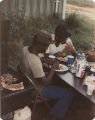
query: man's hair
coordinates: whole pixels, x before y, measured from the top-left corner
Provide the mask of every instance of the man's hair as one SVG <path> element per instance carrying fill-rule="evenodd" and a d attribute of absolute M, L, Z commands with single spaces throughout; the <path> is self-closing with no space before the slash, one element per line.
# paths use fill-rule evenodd
<path fill-rule="evenodd" d="M 50 33 L 44 30 L 41 30 L 37 33 L 36 33 L 33 39 L 33 44 L 37 44 L 48 45 L 52 42 L 52 37 Z"/>
<path fill-rule="evenodd" d="M 71 37 L 71 33 L 70 32 L 65 24 L 61 24 L 57 26 L 55 30 L 55 35 L 58 37 L 62 38 L 66 38 Z"/>
<path fill-rule="evenodd" d="M 39 44 L 39 46 L 42 45 L 50 46 L 48 45 L 52 42 L 52 38 L 51 34 L 44 30 L 40 30 L 39 32 L 35 34 L 31 45 L 30 45 L 29 49 L 28 49 L 30 53 L 32 52 L 32 48 L 33 46 L 38 47 Z"/>

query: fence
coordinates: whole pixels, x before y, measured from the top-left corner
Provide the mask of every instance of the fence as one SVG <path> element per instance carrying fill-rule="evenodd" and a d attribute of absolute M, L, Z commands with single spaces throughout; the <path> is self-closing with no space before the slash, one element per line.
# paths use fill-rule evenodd
<path fill-rule="evenodd" d="M 47 16 L 54 14 L 56 10 L 55 11 L 56 7 L 56 3 L 55 1 L 57 0 L 4 0 L 2 3 L 2 5 L 1 10 L 5 13 L 6 17 L 8 13 L 13 14 L 15 13 L 16 14 L 20 15 L 20 11 L 24 10 L 24 11 L 26 18 L 32 17 Z M 59 0 L 58 4 L 57 2 L 58 6 L 58 12 L 57 10 L 58 15 L 62 16 L 63 12 L 62 9 L 63 11 L 63 1 L 65 0 Z"/>

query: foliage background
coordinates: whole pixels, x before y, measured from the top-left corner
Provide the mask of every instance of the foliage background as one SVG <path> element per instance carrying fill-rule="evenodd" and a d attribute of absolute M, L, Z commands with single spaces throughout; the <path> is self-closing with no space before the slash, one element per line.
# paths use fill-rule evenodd
<path fill-rule="evenodd" d="M 95 3 L 91 0 L 67 0 L 68 3 L 73 4 L 80 6 L 95 7 Z"/>
<path fill-rule="evenodd" d="M 66 23 L 66 24 L 71 32 L 72 34 L 71 38 L 73 43 L 75 47 L 78 52 L 82 52 L 85 50 L 94 49 L 95 47 L 95 21 L 90 20 L 87 18 L 83 16 L 77 15 L 76 13 L 66 14 L 66 19 L 63 21 L 58 15 L 46 17 L 40 16 L 42 17 L 36 18 L 32 18 L 32 17 L 28 19 L 25 18 L 25 11 L 23 8 L 20 12 L 20 16 L 13 14 L 12 15 L 8 14 L 7 13 L 7 18 L 9 22 L 9 29 L 8 33 L 9 35 L 8 43 L 4 43 L 7 44 L 8 44 L 8 63 L 12 68 L 16 69 L 16 68 L 19 63 L 20 54 L 21 50 L 23 47 L 24 46 L 32 44 L 33 37 L 38 30 L 42 29 L 46 30 L 51 33 L 54 33 L 54 31 L 57 25 L 61 23 Z M 67 0 L 68 3 L 75 4 L 82 6 L 85 6 L 94 7 L 95 3 L 94 5 L 93 2 L 92 2 L 88 0 Z"/>

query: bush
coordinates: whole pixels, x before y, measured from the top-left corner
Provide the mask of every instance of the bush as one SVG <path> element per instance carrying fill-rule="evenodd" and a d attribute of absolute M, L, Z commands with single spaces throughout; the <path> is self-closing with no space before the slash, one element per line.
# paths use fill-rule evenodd
<path fill-rule="evenodd" d="M 83 6 L 91 7 L 95 7 L 95 3 L 91 0 L 67 0 L 68 3 L 77 5 L 81 6 L 85 7 Z"/>
<path fill-rule="evenodd" d="M 38 30 L 42 29 L 46 30 L 51 33 L 54 33 L 55 28 L 59 23 L 63 23 L 64 21 L 57 16 L 42 17 L 34 19 L 32 18 L 28 20 L 26 20 L 25 21 L 24 16 L 11 16 L 9 19 L 10 23 L 9 38 L 8 49 L 9 47 L 9 65 L 10 65 L 14 68 L 16 68 L 17 64 L 19 63 L 20 51 L 24 45 L 28 45 L 32 44 L 32 40 L 34 35 Z M 73 42 L 75 47 L 76 47 L 77 51 L 83 51 L 87 49 L 90 49 L 91 45 L 93 42 L 95 38 L 95 22 L 93 25 L 92 21 L 86 20 L 88 19 L 81 16 L 74 14 L 69 14 L 71 15 L 67 15 L 66 18 L 65 22 L 72 33 L 72 37 L 71 38 Z"/>
<path fill-rule="evenodd" d="M 42 29 L 46 30 L 51 33 L 54 33 L 55 26 L 62 20 L 57 16 L 55 18 L 54 16 L 44 17 L 37 18 L 33 19 L 35 18 L 31 18 L 28 20 L 26 20 L 23 15 L 19 16 L 13 15 L 14 16 L 9 16 L 9 24 L 10 22 L 9 27 L 10 25 L 9 34 L 9 44 L 8 42 L 9 47 L 8 45 L 9 53 L 8 51 L 9 55 L 8 53 L 9 59 L 9 64 L 10 66 L 15 68 L 16 70 L 16 67 L 19 62 L 20 52 L 23 46 L 29 45 L 32 44 L 33 37 L 35 34 L 37 32 Z"/>
<path fill-rule="evenodd" d="M 79 51 L 83 52 L 84 50 L 88 50 L 93 47 L 92 46 L 92 45 L 94 41 L 95 37 L 95 23 L 90 20 L 87 20 L 89 19 L 83 16 L 78 15 L 74 13 L 73 14 L 67 15 L 66 19 L 65 20 L 66 25 L 67 23 L 68 29 L 69 27 L 72 33 L 72 37 L 71 37 L 74 44 L 77 50 L 77 51 L 81 52 Z"/>
<path fill-rule="evenodd" d="M 78 15 L 74 13 L 72 13 L 68 15 L 68 13 L 66 19 L 65 18 L 65 22 L 70 29 L 78 28 L 81 24 L 82 20 L 81 22 L 81 17 L 78 17 Z"/>

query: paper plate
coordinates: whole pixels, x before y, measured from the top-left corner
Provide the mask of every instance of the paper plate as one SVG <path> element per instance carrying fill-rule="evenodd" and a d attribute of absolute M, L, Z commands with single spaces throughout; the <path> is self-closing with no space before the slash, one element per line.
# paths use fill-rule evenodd
<path fill-rule="evenodd" d="M 63 72 L 68 71 L 68 67 L 66 65 L 60 64 L 59 65 L 59 69 L 54 70 L 58 72 Z"/>

